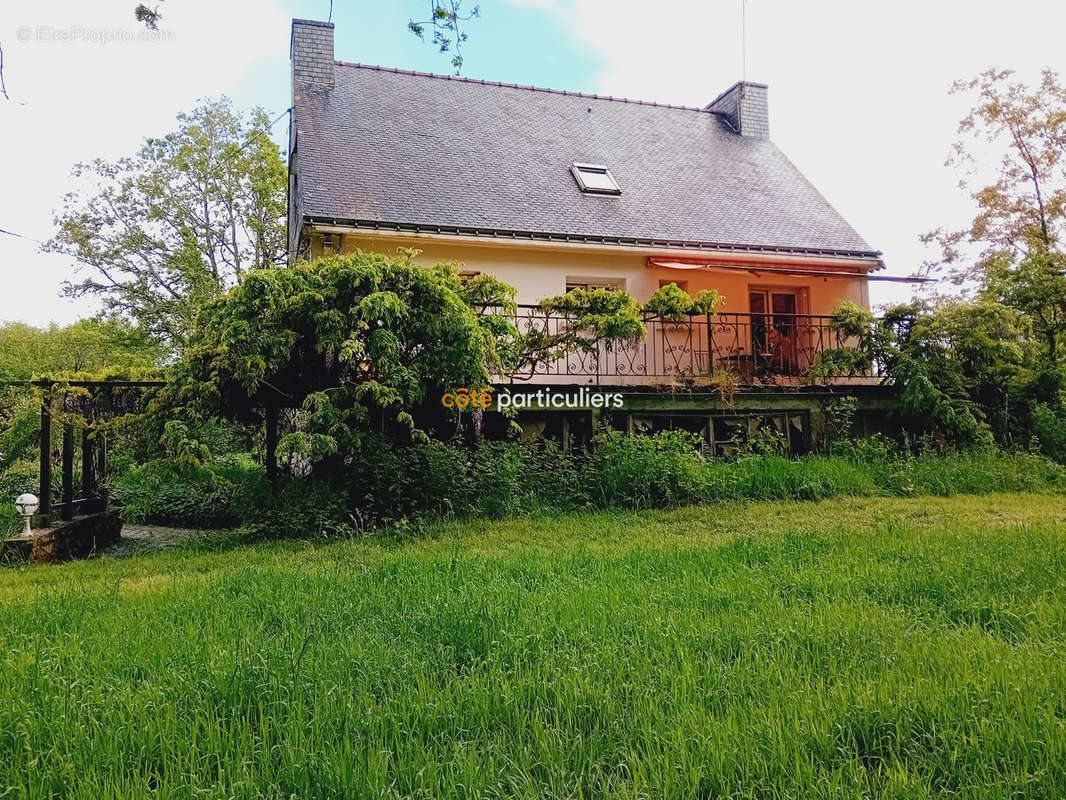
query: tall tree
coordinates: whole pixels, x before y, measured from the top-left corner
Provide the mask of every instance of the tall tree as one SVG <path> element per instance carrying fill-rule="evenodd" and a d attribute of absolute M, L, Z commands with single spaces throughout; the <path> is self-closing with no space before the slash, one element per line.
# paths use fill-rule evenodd
<path fill-rule="evenodd" d="M 75 166 L 74 177 L 85 187 L 68 194 L 56 216 L 58 233 L 44 248 L 71 256 L 80 264 L 84 279 L 66 284 L 64 291 L 69 297 L 100 296 L 108 313 L 135 321 L 181 350 L 198 306 L 238 283 L 249 272 L 279 264 L 285 256 L 285 168 L 279 148 L 269 137 L 271 121 L 260 107 L 246 117 L 236 112 L 226 98 L 205 102 L 191 112 L 178 115 L 178 129 L 162 138 L 148 139 L 135 155 L 112 162 L 100 160 Z"/>
<path fill-rule="evenodd" d="M 925 266 L 930 270 L 943 272 L 951 282 L 977 289 L 986 299 L 997 300 L 1021 312 L 1044 342 L 1052 365 L 1063 356 L 1061 339 L 1066 333 L 1066 255 L 1062 240 L 1066 227 L 1066 89 L 1055 72 L 1045 68 L 1036 87 L 1016 80 L 1012 72 L 990 69 L 972 80 L 955 83 L 952 92 L 976 95 L 974 109 L 959 123 L 959 138 L 947 163 L 963 171 L 961 185 L 977 203 L 977 213 L 969 226 L 961 230 L 936 229 L 923 238 L 939 246 L 939 257 Z M 988 163 L 995 163 L 994 175 L 987 172 Z"/>
<path fill-rule="evenodd" d="M 119 320 L 103 320 L 89 318 L 64 326 L 53 323 L 45 329 L 18 322 L 0 323 L 0 381 L 26 381 L 35 376 L 66 372 L 82 372 L 131 367 L 154 368 L 162 365 L 165 353 L 159 343 L 144 330 Z"/>

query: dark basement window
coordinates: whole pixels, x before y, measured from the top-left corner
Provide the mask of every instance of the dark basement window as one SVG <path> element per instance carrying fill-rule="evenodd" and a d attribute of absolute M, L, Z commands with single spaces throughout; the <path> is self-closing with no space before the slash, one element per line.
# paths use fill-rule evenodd
<path fill-rule="evenodd" d="M 581 163 L 572 163 L 571 171 L 581 190 L 586 193 L 595 194 L 617 195 L 621 194 L 621 190 L 611 173 L 606 166 Z"/>

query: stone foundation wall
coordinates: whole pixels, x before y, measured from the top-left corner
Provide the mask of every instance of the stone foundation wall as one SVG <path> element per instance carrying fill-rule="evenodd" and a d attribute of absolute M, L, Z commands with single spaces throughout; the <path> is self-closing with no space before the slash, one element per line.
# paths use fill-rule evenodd
<path fill-rule="evenodd" d="M 34 536 L 24 539 L 10 539 L 3 542 L 0 552 L 4 561 L 26 560 L 40 564 L 49 564 L 92 555 L 101 549 L 119 541 L 123 522 L 118 508 L 80 517 L 73 520 L 59 523 L 53 527 L 34 531 Z"/>

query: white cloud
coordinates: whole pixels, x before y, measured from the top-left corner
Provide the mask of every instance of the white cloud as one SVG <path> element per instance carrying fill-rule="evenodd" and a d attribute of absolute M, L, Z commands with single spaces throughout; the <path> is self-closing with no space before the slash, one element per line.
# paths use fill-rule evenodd
<path fill-rule="evenodd" d="M 919 233 L 941 225 L 955 226 L 968 220 L 969 206 L 956 187 L 956 176 L 942 165 L 967 102 L 945 94 L 951 83 L 994 65 L 1032 75 L 1043 65 L 1066 69 L 1060 35 L 1066 24 L 1066 3 L 1020 0 L 1007 4 L 993 0 L 903 0 L 891 4 L 846 0 L 749 0 L 747 7 L 747 78 L 770 84 L 771 136 L 873 246 L 884 250 L 889 269 L 899 274 L 913 271 L 928 254 L 916 240 Z M 509 0 L 517 4 L 539 6 L 558 17 L 572 34 L 585 41 L 605 64 L 594 89 L 603 93 L 701 106 L 741 77 L 740 0 L 663 0 L 651 5 L 605 0 Z M 874 302 L 906 297 L 909 289 L 877 287 Z"/>
<path fill-rule="evenodd" d="M 1044 0 L 924 0 L 885 4 L 842 0 L 748 0 L 748 79 L 769 82 L 772 137 L 874 247 L 882 248 L 892 272 L 911 272 L 926 255 L 916 236 L 928 228 L 965 222 L 969 208 L 943 162 L 965 103 L 945 95 L 950 82 L 994 64 L 1031 73 L 1044 64 L 1066 69 L 1060 38 L 1066 23 L 1066 4 Z M 161 27 L 173 33 L 173 41 L 101 44 L 85 40 L 69 43 L 18 40 L 18 28 L 48 26 L 63 31 L 140 30 L 132 19 L 133 0 L 93 3 L 82 0 L 6 0 L 0 11 L 0 41 L 4 46 L 8 90 L 22 105 L 0 101 L 5 160 L 0 197 L 0 227 L 43 240 L 51 234 L 51 214 L 66 189 L 71 164 L 96 157 L 114 158 L 133 151 L 145 135 L 166 133 L 177 110 L 190 108 L 197 99 L 260 81 L 258 97 L 270 96 L 284 103 L 289 18 L 276 0 L 167 0 Z M 741 76 L 739 0 L 663 0 L 651 5 L 619 0 L 486 0 L 485 4 L 509 2 L 550 13 L 605 64 L 591 89 L 617 95 L 701 105 Z M 33 242 L 0 236 L 0 319 L 67 320 L 90 313 L 92 307 L 54 299 L 71 266 L 65 258 L 35 254 Z"/>
<path fill-rule="evenodd" d="M 0 319 L 22 319 L 39 324 L 55 318 L 63 322 L 92 313 L 91 305 L 55 301 L 61 282 L 71 276 L 71 266 L 65 258 L 35 254 L 33 241 L 50 237 L 52 212 L 60 203 L 72 164 L 98 157 L 115 158 L 135 150 L 144 136 L 163 134 L 173 128 L 176 111 L 191 108 L 198 98 L 220 94 L 234 86 L 266 58 L 276 57 L 287 41 L 288 19 L 270 4 L 251 0 L 182 0 L 164 4 L 159 41 L 120 41 L 145 34 L 133 18 L 133 0 L 91 5 L 79 0 L 6 3 L 0 21 L 7 89 L 15 102 L 0 102 L 5 158 L 0 201 L 0 228 L 24 234 L 24 241 L 0 234 Z"/>

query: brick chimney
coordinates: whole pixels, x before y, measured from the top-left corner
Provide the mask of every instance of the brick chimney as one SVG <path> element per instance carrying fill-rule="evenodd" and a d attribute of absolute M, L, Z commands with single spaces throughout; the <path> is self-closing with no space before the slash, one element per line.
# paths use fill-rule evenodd
<path fill-rule="evenodd" d="M 767 85 L 742 81 L 735 84 L 720 95 L 707 106 L 707 110 L 721 114 L 740 135 L 755 138 L 769 139 Z"/>
<path fill-rule="evenodd" d="M 300 19 L 293 19 L 292 26 L 290 54 L 293 85 L 300 84 L 325 87 L 335 86 L 334 49 L 334 27 L 332 23 Z"/>

